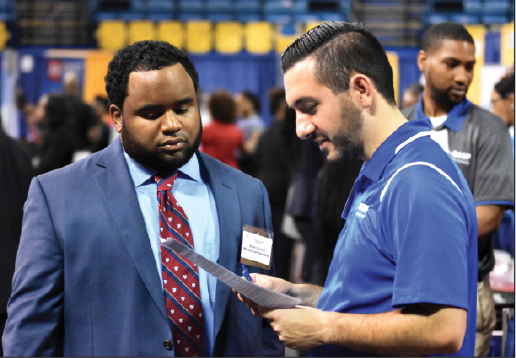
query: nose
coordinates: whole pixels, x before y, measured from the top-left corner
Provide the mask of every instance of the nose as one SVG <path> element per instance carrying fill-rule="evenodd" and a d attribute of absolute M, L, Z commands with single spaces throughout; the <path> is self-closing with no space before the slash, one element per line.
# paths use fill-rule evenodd
<path fill-rule="evenodd" d="M 169 111 L 166 111 L 162 118 L 161 129 L 162 133 L 174 133 L 178 131 L 182 128 L 181 124 L 177 117 L 176 113 L 172 110 L 167 110 Z"/>
<path fill-rule="evenodd" d="M 304 139 L 310 137 L 313 132 L 314 132 L 316 128 L 313 124 L 309 119 L 309 117 L 296 111 L 296 133 L 299 138 Z"/>
<path fill-rule="evenodd" d="M 455 81 L 458 83 L 464 84 L 468 87 L 472 79 L 473 73 L 473 71 L 469 71 L 463 66 L 457 66 L 455 76 Z"/>

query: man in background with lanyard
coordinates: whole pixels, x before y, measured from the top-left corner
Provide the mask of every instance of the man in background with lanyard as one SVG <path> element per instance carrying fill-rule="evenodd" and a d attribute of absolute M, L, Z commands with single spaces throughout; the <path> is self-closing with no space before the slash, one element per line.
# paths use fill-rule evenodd
<path fill-rule="evenodd" d="M 505 208 L 514 207 L 514 187 L 507 184 L 515 182 L 510 137 L 505 124 L 501 118 L 470 102 L 466 97 L 467 90 L 472 81 L 475 62 L 475 49 L 474 40 L 463 25 L 452 23 L 441 23 L 430 27 L 424 34 L 418 60 L 419 69 L 425 74 L 425 88 L 419 102 L 403 111 L 408 120 L 430 118 L 435 132 L 431 135 L 455 161 L 463 173 L 474 196 L 478 221 L 478 280 L 477 329 L 475 349 L 475 356 L 487 356 L 490 348 L 491 338 L 496 322 L 492 292 L 489 281 L 489 272 L 494 268 L 493 237 L 500 224 Z"/>

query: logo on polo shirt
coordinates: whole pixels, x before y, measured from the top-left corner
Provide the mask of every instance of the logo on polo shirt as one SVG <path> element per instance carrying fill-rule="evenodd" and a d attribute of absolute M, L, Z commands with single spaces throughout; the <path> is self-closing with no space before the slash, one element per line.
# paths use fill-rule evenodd
<path fill-rule="evenodd" d="M 458 163 L 462 164 L 469 165 L 472 154 L 470 153 L 462 152 L 455 150 L 454 150 L 450 152 L 450 156 Z"/>
<path fill-rule="evenodd" d="M 357 210 L 356 215 L 363 218 L 364 216 L 365 218 L 365 214 L 368 210 L 369 208 L 369 206 L 363 203 L 360 203 L 358 208 L 358 212 Z"/>

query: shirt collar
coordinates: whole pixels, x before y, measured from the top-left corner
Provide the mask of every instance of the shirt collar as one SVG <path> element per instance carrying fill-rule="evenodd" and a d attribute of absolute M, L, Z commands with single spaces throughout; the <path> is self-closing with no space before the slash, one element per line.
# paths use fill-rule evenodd
<path fill-rule="evenodd" d="M 425 119 L 414 121 L 408 121 L 401 126 L 386 139 L 376 150 L 373 154 L 369 162 L 363 164 L 359 178 L 364 176 L 375 182 L 380 179 L 387 165 L 397 153 L 397 148 L 409 139 L 421 132 L 431 130 L 431 124 L 427 117 Z"/>
<path fill-rule="evenodd" d="M 442 124 L 449 129 L 455 132 L 459 132 L 461 129 L 466 118 L 466 116 L 471 106 L 471 102 L 465 97 L 464 97 L 463 101 L 453 107 L 451 111 L 447 115 L 447 120 Z M 416 119 L 425 118 L 429 118 L 424 114 L 423 103 L 423 95 L 421 95 L 420 99 L 416 106 Z"/>
<path fill-rule="evenodd" d="M 136 161 L 126 153 L 124 149 L 124 156 L 128 165 L 131 177 L 132 177 L 135 187 L 138 187 L 149 184 L 154 182 L 153 176 L 155 175 L 157 171 L 145 167 Z M 178 170 L 179 173 L 178 178 L 190 179 L 198 182 L 202 182 L 201 177 L 199 163 L 197 156 L 195 152 L 191 159 L 184 165 L 180 168 Z"/>

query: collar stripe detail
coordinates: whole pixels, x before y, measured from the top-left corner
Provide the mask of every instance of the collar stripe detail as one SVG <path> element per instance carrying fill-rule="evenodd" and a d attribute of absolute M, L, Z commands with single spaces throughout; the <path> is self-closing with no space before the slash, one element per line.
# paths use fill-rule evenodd
<path fill-rule="evenodd" d="M 382 201 L 383 197 L 391 182 L 398 173 L 404 169 L 405 169 L 412 166 L 419 165 L 424 165 L 429 167 L 435 170 L 440 174 L 442 175 L 452 183 L 459 191 L 462 194 L 461 190 L 456 183 L 452 180 L 450 176 L 440 169 L 433 164 L 425 162 L 412 162 L 414 163 L 410 163 L 406 164 L 397 170 L 394 175 L 390 178 L 385 186 L 382 191 L 380 198 L 380 202 Z"/>
<path fill-rule="evenodd" d="M 430 131 L 422 131 L 411 137 L 404 142 L 402 143 L 396 148 L 395 153 L 396 154 L 404 147 L 413 141 L 419 138 L 426 136 L 429 136 L 433 133 Z"/>

